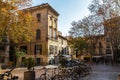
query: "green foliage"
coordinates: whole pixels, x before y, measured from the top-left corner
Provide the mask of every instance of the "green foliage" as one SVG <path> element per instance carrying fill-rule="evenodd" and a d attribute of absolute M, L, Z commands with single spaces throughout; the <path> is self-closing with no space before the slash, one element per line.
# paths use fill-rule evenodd
<path fill-rule="evenodd" d="M 17 48 L 15 48 L 15 57 L 18 58 L 23 57 L 26 53 L 23 51 L 21 51 Z"/>
<path fill-rule="evenodd" d="M 30 70 L 33 66 L 34 68 L 34 60 L 32 58 L 29 58 L 25 59 L 23 63 L 24 63 L 28 70 Z"/>
<path fill-rule="evenodd" d="M 82 50 L 87 47 L 86 44 L 87 43 L 83 40 L 76 40 L 74 44 L 75 48 L 78 48 L 78 50 Z"/>
<path fill-rule="evenodd" d="M 81 38 L 72 38 L 70 41 L 70 45 L 71 43 L 76 51 L 76 49 L 81 52 L 85 49 L 87 49 L 87 43 L 85 39 Z"/>
<path fill-rule="evenodd" d="M 23 51 L 21 51 L 17 48 L 16 47 L 14 52 L 15 52 L 16 65 L 16 67 L 20 67 L 21 65 L 21 59 L 24 55 L 25 56 L 26 53 Z"/>
<path fill-rule="evenodd" d="M 34 22 L 32 21 L 34 21 L 32 16 L 29 12 L 25 12 L 21 10 L 18 10 L 20 6 L 19 4 L 25 4 L 31 0 L 20 0 L 22 1 L 18 0 L 20 1 L 14 0 L 5 0 L 4 2 L 0 1 L 0 20 L 1 18 L 0 25 L 0 36 L 9 36 L 10 42 L 15 43 L 17 43 L 21 41 L 22 42 L 29 42 L 32 38 L 35 32 L 33 30 L 33 26 Z"/>

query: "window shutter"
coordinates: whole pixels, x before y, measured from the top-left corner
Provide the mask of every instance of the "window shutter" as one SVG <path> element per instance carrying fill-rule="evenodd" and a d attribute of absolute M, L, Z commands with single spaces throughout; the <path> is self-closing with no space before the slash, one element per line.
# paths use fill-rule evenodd
<path fill-rule="evenodd" d="M 36 54 L 36 44 L 34 47 L 34 54 Z"/>

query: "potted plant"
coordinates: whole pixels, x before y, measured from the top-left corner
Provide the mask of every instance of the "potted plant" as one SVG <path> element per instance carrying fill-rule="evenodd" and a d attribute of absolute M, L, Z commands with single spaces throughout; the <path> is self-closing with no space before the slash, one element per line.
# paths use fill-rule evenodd
<path fill-rule="evenodd" d="M 26 66 L 29 71 L 32 70 L 33 66 L 34 68 L 34 60 L 32 58 L 28 58 L 24 60 L 24 61 L 25 68 Z"/>
<path fill-rule="evenodd" d="M 24 74 L 24 80 L 35 80 L 35 76 L 34 65 L 34 60 L 31 58 L 27 58 L 26 60 L 25 58 L 24 65 L 27 67 L 28 71 L 25 71 Z"/>

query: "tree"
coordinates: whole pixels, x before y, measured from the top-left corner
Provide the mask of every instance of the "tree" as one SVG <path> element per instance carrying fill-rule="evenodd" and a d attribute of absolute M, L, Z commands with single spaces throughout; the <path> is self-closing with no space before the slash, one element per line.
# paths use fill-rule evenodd
<path fill-rule="evenodd" d="M 4 38 L 7 38 L 8 41 L 9 39 L 10 45 L 10 50 L 11 48 L 14 50 L 15 45 L 16 47 L 16 43 L 22 43 L 31 42 L 29 41 L 33 38 L 31 37 L 34 37 L 34 33 L 35 33 L 33 29 L 35 28 L 32 26 L 36 24 L 34 24 L 36 20 L 33 18 L 29 11 L 24 11 L 23 8 L 25 8 L 31 5 L 31 0 L 0 0 L 0 20 L 1 18 L 0 25 L 0 40 L 2 40 L 3 42 Z M 17 61 L 17 64 L 15 65 L 19 66 L 19 56 L 23 56 L 19 53 L 23 53 L 20 51 L 16 51 L 16 52 L 11 50 L 10 51 L 9 55 L 10 53 L 10 56 L 8 57 L 12 58 L 14 58 L 10 60 L 12 61 L 15 57 Z M 12 56 L 14 57 L 11 57 Z"/>
<path fill-rule="evenodd" d="M 119 22 L 120 18 L 120 17 L 117 17 L 110 19 L 104 22 L 104 26 L 106 27 L 106 31 L 104 32 L 106 32 L 106 36 L 108 36 L 105 38 L 109 39 L 110 44 L 111 46 L 111 50 L 115 61 L 118 61 L 120 57 L 119 55 L 119 51 L 120 39 L 120 35 L 119 37 L 120 33 L 120 26 L 119 28 L 120 20 Z"/>
<path fill-rule="evenodd" d="M 74 38 L 70 40 L 70 44 L 72 44 L 74 49 L 76 52 L 76 57 L 78 57 L 83 54 L 85 49 L 87 49 L 87 44 L 85 40 L 86 39 L 78 38 Z"/>
<path fill-rule="evenodd" d="M 22 10 L 19 9 L 29 5 L 30 4 L 30 0 L 14 0 L 8 1 L 10 0 L 3 0 L 5 1 L 0 0 L 0 20 L 1 18 L 0 25 L 0 36 L 9 36 L 9 39 L 11 43 L 16 43 L 21 41 L 23 42 L 30 41 L 32 38 L 34 34 L 33 29 L 33 25 L 35 25 L 31 22 L 34 20 L 30 13 L 29 12 L 25 12 Z"/>
<path fill-rule="evenodd" d="M 103 23 L 105 31 L 104 29 L 104 33 L 109 39 L 111 46 L 111 52 L 114 57 L 113 53 L 114 54 L 115 54 L 118 48 L 120 42 L 119 41 L 120 36 L 119 38 L 120 33 L 119 22 L 120 10 L 119 12 L 120 8 L 120 1 L 118 0 L 102 0 L 102 4 L 99 0 L 93 0 L 93 1 L 89 7 L 89 9 L 91 12 L 93 14 L 99 17 L 101 17 L 102 21 L 101 19 L 101 23 Z M 114 60 L 114 59 L 112 56 L 113 60 Z"/>
<path fill-rule="evenodd" d="M 80 39 L 80 40 L 75 41 L 75 47 L 77 48 L 80 53 L 81 54 L 78 53 L 77 55 L 84 54 L 84 50 L 87 50 L 87 44 L 85 40 L 84 39 Z"/>
<path fill-rule="evenodd" d="M 70 35 L 76 38 L 78 38 L 84 41 L 85 41 L 85 44 L 87 48 L 86 50 L 88 54 L 89 52 L 91 56 L 93 54 L 95 53 L 95 48 L 96 50 L 95 45 L 96 44 L 97 44 L 99 39 L 100 39 L 101 36 L 98 35 L 103 35 L 103 26 L 102 28 L 100 21 L 102 20 L 100 18 L 95 15 L 91 15 L 87 17 L 86 17 L 81 20 L 80 20 L 77 22 L 72 22 L 72 27 L 70 31 L 69 30 Z M 79 44 L 82 42 L 78 42 L 77 44 L 78 46 L 82 46 L 83 45 L 78 45 Z"/>
<path fill-rule="evenodd" d="M 119 6 L 120 4 L 118 0 L 93 0 L 89 7 L 88 8 L 92 14 L 96 15 L 103 18 L 103 20 L 106 20 L 111 18 L 114 17 L 118 16 L 119 15 L 118 11 L 119 13 L 119 9 L 120 7 Z"/>
<path fill-rule="evenodd" d="M 21 59 L 24 55 L 25 56 L 26 53 L 25 52 L 20 50 L 17 48 L 15 48 L 15 53 L 16 63 L 16 67 L 20 67 L 21 65 Z"/>

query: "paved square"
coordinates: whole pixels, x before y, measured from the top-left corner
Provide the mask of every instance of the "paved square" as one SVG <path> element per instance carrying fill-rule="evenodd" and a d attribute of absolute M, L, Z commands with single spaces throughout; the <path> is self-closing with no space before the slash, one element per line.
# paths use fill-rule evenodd
<path fill-rule="evenodd" d="M 120 67 L 119 66 L 105 65 L 99 64 L 97 65 L 93 65 L 92 67 L 93 71 L 91 75 L 87 76 L 88 77 L 81 78 L 78 80 L 118 80 L 118 76 L 120 73 Z"/>

